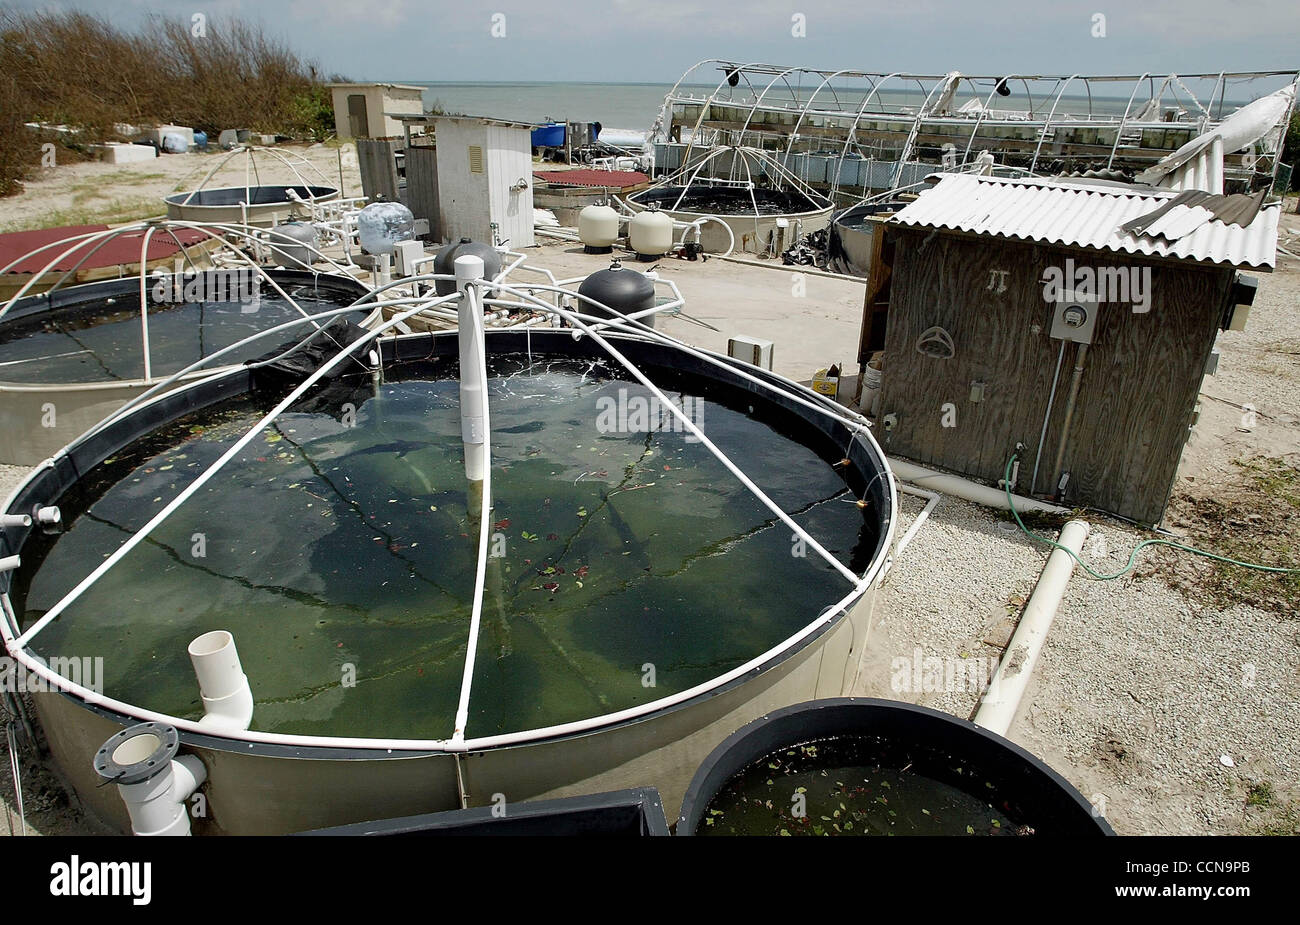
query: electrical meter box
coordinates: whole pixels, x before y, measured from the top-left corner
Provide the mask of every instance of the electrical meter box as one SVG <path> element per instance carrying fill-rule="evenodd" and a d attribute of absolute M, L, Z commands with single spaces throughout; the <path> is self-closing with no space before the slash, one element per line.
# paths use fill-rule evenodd
<path fill-rule="evenodd" d="M 1077 296 L 1073 291 L 1065 291 L 1054 305 L 1050 334 L 1051 338 L 1091 344 L 1093 339 L 1100 305 L 1095 296 Z"/>

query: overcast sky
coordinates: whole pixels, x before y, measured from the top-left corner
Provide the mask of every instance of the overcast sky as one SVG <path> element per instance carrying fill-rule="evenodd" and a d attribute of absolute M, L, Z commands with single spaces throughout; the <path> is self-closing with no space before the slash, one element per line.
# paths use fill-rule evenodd
<path fill-rule="evenodd" d="M 83 9 L 132 27 L 146 21 L 150 12 L 188 19 L 201 12 L 214 30 L 225 16 L 237 15 L 263 24 L 324 70 L 360 80 L 452 80 L 672 82 L 690 65 L 704 57 L 881 71 L 1070 74 L 1182 73 L 1300 68 L 1300 4 L 1295 0 L 1096 0 L 1090 2 L 998 0 L 902 0 L 691 2 L 684 0 L 501 0 L 487 3 L 402 0 L 100 0 L 46 2 L 0 0 L 0 7 Z"/>

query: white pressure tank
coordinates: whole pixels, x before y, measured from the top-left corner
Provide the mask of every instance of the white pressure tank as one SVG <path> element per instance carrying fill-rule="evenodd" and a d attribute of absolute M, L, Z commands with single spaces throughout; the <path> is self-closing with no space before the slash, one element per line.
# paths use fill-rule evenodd
<path fill-rule="evenodd" d="M 630 246 L 640 257 L 651 258 L 661 256 L 673 249 L 673 221 L 671 217 L 653 207 L 636 214 L 629 223 L 628 237 Z"/>
<path fill-rule="evenodd" d="M 619 225 L 619 216 L 617 211 L 607 205 L 598 205 L 594 204 L 584 207 L 579 214 L 578 223 L 579 239 L 584 245 L 585 253 L 610 253 L 618 237 Z"/>
<path fill-rule="evenodd" d="M 367 205 L 357 215 L 358 237 L 365 252 L 372 255 L 392 255 L 396 242 L 414 239 L 414 218 L 412 212 L 399 202 L 381 201 Z"/>

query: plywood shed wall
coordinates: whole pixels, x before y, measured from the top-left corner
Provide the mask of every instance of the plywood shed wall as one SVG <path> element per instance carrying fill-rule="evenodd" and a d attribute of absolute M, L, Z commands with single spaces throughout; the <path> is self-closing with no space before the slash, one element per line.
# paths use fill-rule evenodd
<path fill-rule="evenodd" d="M 1101 303 L 1094 340 L 1089 348 L 1062 469 L 1071 474 L 1063 500 L 1068 505 L 1093 507 L 1147 524 L 1160 522 L 1193 419 L 1200 385 L 1230 295 L 1234 269 L 1088 249 L 1030 243 L 1000 237 L 890 225 L 888 234 L 894 248 L 885 338 L 880 418 L 897 417 L 891 430 L 877 429 L 887 452 L 996 485 L 1017 443 L 1023 444 L 1018 491 L 1028 493 L 1061 342 L 1049 336 L 1053 306 L 1044 299 L 1044 272 L 1072 258 L 1077 266 L 1150 267 L 1149 312 L 1136 314 L 1129 303 Z M 1077 346 L 1067 342 L 1035 490 L 1050 493 L 1056 474 L 1053 469 Z M 919 353 L 917 339 L 934 325 L 950 333 L 956 352 L 947 360 Z M 972 383 L 983 383 L 983 400 L 972 401 Z"/>

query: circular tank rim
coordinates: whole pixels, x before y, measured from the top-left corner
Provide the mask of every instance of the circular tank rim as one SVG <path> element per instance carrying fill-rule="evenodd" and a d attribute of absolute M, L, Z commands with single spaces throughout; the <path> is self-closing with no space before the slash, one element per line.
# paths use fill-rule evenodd
<path fill-rule="evenodd" d="M 129 276 L 84 283 L 55 290 L 52 298 L 48 292 L 29 295 L 16 302 L 0 322 L 0 331 L 11 322 L 28 319 L 45 311 L 69 308 L 108 297 L 139 296 L 139 273 Z M 27 382 L 0 378 L 0 392 L 56 392 L 89 391 L 152 386 L 173 374 L 164 372 L 147 381 L 144 377 L 64 382 L 56 381 L 41 381 Z M 372 290 L 355 277 L 300 270 L 260 267 L 262 271 L 278 283 L 297 285 L 310 284 L 318 286 L 324 281 L 327 288 L 352 291 L 357 301 Z M 223 364 L 209 369 L 200 368 L 181 377 L 177 382 L 184 382 L 239 368 L 239 364 Z M 360 324 L 366 327 L 379 315 L 380 309 L 372 309 Z M 211 272 L 218 268 L 207 268 L 202 272 Z"/>
<path fill-rule="evenodd" d="M 661 208 L 657 210 L 671 217 L 680 216 L 693 216 L 692 220 L 705 216 L 726 221 L 732 220 L 749 221 L 770 221 L 782 218 L 797 219 L 814 218 L 830 214 L 834 209 L 834 204 L 827 198 L 825 206 L 802 212 L 784 212 L 767 214 L 737 213 L 722 214 L 699 212 L 682 209 L 667 209 Z M 647 211 L 649 206 L 638 201 L 635 197 L 666 188 L 661 186 L 649 188 L 629 195 L 623 200 L 635 212 Z"/>
<path fill-rule="evenodd" d="M 128 725 L 136 722 L 161 721 L 177 726 L 185 742 L 238 754 L 327 759 L 366 759 L 464 753 L 483 753 L 609 732 L 686 709 L 732 690 L 798 654 L 844 620 L 871 593 L 890 552 L 896 532 L 897 490 L 886 460 L 885 454 L 865 427 L 849 450 L 850 457 L 862 446 L 863 462 L 876 468 L 866 491 L 880 481 L 882 499 L 888 502 L 876 551 L 853 590 L 823 609 L 804 626 L 753 659 L 695 687 L 621 711 L 542 728 L 462 740 L 381 739 L 377 737 L 313 736 L 245 731 L 218 734 L 194 721 L 128 704 L 78 686 L 36 662 L 28 648 L 15 653 L 11 645 L 21 632 L 10 598 L 8 577 L 0 574 L 0 634 L 13 657 L 49 681 L 56 692 L 85 709 Z M 4 511 L 27 510 L 43 477 L 57 478 L 60 462 L 69 470 L 53 499 L 43 495 L 41 503 L 52 503 L 94 465 L 162 424 L 250 390 L 253 374 L 243 366 L 226 372 L 165 392 L 144 403 L 74 450 L 84 456 L 74 461 L 64 450 L 23 479 L 4 503 Z M 380 339 L 387 363 L 428 357 L 428 349 L 413 350 L 406 356 L 399 356 L 403 344 L 441 341 L 454 347 L 455 331 L 443 331 Z M 566 330 L 517 332 L 488 330 L 488 340 L 520 342 L 549 337 L 568 349 L 598 348 L 586 338 L 576 342 Z M 810 399 L 820 400 L 822 396 L 780 375 L 695 347 L 715 359 Z M 627 350 L 637 343 L 649 349 L 659 345 L 645 339 L 606 331 L 603 335 Z M 11 528 L 11 532 L 0 531 L 0 553 L 18 552 L 10 536 L 21 528 Z M 164 417 L 141 426 L 141 415 L 165 405 Z M 788 410 L 801 407 L 764 391 L 772 402 Z M 848 431 L 840 423 L 831 424 L 838 431 Z"/>
<path fill-rule="evenodd" d="M 218 187 L 185 191 L 163 197 L 163 202 L 170 208 L 181 210 L 193 210 L 201 215 L 206 211 L 226 210 L 239 207 L 243 201 L 240 194 L 250 194 L 256 190 L 280 190 L 284 195 L 282 199 L 272 202 L 256 202 L 248 204 L 249 211 L 296 205 L 296 201 L 288 198 L 287 191 L 291 189 L 305 189 L 311 194 L 302 200 L 306 202 L 317 202 L 328 201 L 339 197 L 340 191 L 334 187 L 287 183 L 283 184 L 261 184 L 246 186 Z M 230 201 L 219 203 L 184 202 L 187 197 L 214 193 L 231 193 Z"/>
<path fill-rule="evenodd" d="M 797 744 L 789 735 L 806 731 L 811 739 L 846 733 L 849 725 L 859 726 L 859 731 L 876 716 L 918 727 L 929 739 L 947 735 L 984 747 L 990 755 L 998 755 L 1010 761 L 1018 760 L 1038 785 L 1046 784 L 1063 805 L 1068 804 L 1093 820 L 1098 831 L 1090 834 L 1115 835 L 1114 830 L 1072 783 L 1027 749 L 967 719 L 917 704 L 869 697 L 835 697 L 794 704 L 768 713 L 741 727 L 717 745 L 697 769 L 685 793 L 675 830 L 677 835 L 694 836 L 710 802 L 731 779 L 755 761 L 777 749 Z"/>

